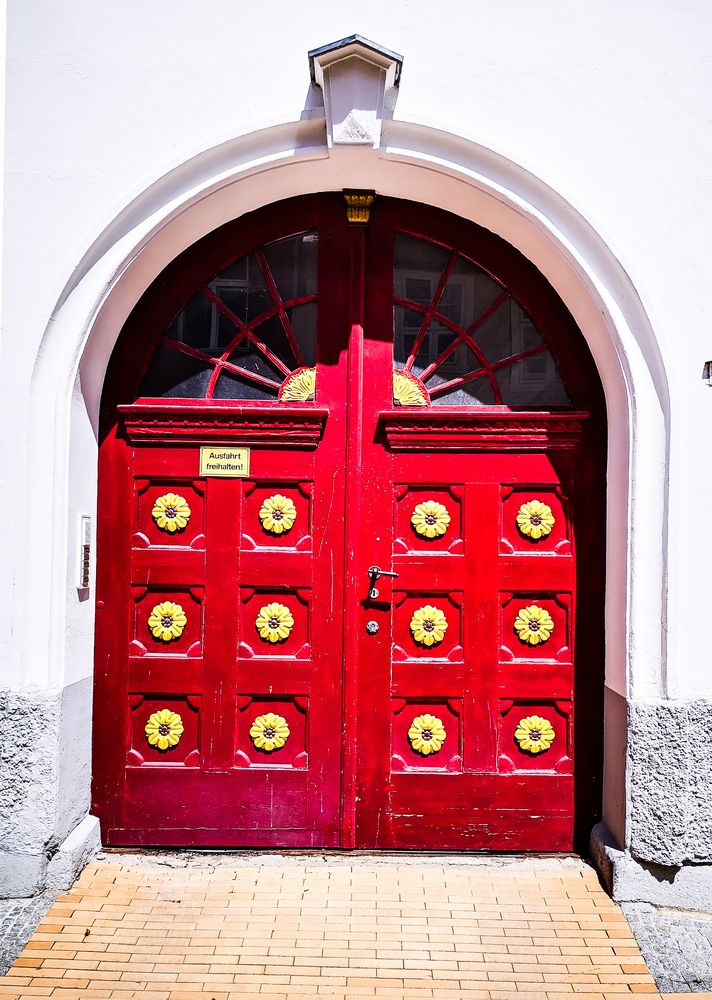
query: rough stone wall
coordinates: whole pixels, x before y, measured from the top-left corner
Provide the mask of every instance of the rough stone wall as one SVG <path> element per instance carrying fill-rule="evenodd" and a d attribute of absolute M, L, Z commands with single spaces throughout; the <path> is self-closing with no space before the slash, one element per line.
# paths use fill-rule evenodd
<path fill-rule="evenodd" d="M 631 703 L 629 707 L 628 765 L 630 800 L 629 850 L 637 858 L 660 865 L 675 866 L 687 863 L 712 863 L 712 742 L 710 738 L 710 725 L 712 721 L 712 703 L 705 700 Z"/>
<path fill-rule="evenodd" d="M 71 884 L 73 868 L 98 846 L 98 829 L 86 821 L 90 798 L 91 756 L 91 678 L 64 688 L 62 694 L 0 692 L 0 898 L 27 896 L 43 890 L 54 868 L 59 869 L 52 876 L 55 882 Z"/>
<path fill-rule="evenodd" d="M 59 697 L 36 692 L 30 693 L 0 692 L 0 897 L 30 895 L 42 888 L 48 857 L 52 853 L 57 799 L 57 778 L 60 706 Z"/>

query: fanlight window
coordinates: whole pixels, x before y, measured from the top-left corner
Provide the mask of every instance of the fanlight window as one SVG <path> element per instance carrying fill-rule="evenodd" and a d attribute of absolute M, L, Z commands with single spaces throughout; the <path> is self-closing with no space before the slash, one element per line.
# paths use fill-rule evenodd
<path fill-rule="evenodd" d="M 237 260 L 201 288 L 187 302 L 161 338 L 142 383 L 139 395 L 192 398 L 264 400 L 314 398 L 316 346 L 317 233 L 311 230 L 270 243 Z"/>
<path fill-rule="evenodd" d="M 502 283 L 456 251 L 405 233 L 397 233 L 395 243 L 394 280 L 394 368 L 405 371 L 418 392 L 394 400 L 409 405 L 499 405 L 539 408 L 568 406 L 570 401 L 553 355 L 533 322 Z"/>
<path fill-rule="evenodd" d="M 519 408 L 565 407 L 571 403 L 552 352 L 530 317 L 500 281 L 458 251 L 410 234 L 396 233 L 394 267 L 394 403 L 404 405 L 503 405 Z M 162 335 L 140 386 L 140 396 L 271 401 L 310 401 L 316 396 L 317 278 L 318 236 L 312 229 L 266 244 L 233 262 L 193 294 Z"/>

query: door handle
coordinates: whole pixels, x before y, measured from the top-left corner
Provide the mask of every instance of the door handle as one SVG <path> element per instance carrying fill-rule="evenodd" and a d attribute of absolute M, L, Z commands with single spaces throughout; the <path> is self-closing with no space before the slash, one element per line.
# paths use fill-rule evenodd
<path fill-rule="evenodd" d="M 394 578 L 399 574 L 395 572 L 382 570 L 379 566 L 375 565 L 368 568 L 368 571 L 370 586 L 368 595 L 369 599 L 375 600 L 380 594 L 375 585 L 378 580 L 381 576 L 386 576 Z"/>

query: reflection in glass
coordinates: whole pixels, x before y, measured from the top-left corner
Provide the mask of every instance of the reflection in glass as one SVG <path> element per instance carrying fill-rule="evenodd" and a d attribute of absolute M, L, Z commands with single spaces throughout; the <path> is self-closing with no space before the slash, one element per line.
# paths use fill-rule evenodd
<path fill-rule="evenodd" d="M 428 241 L 403 234 L 398 232 L 395 237 L 395 297 L 404 298 L 423 306 L 429 306 L 435 294 L 443 272 L 451 256 L 450 251 Z"/>
<path fill-rule="evenodd" d="M 268 399 L 274 401 L 276 397 L 276 391 L 271 391 L 265 387 L 251 382 L 223 369 L 218 378 L 213 397 L 217 399 L 239 399 L 259 400 Z"/>
<path fill-rule="evenodd" d="M 439 356 L 443 359 L 439 366 L 424 380 L 430 392 L 436 386 L 477 370 L 483 367 L 466 343 L 460 342 L 446 358 L 443 353 Z M 453 336 L 448 332 L 448 340 L 454 340 Z"/>
<path fill-rule="evenodd" d="M 544 344 L 543 338 L 531 320 L 516 302 L 509 298 L 500 305 L 477 329 L 474 335 L 477 342 L 484 352 L 488 360 L 493 362 L 514 356 L 530 349 Z"/>
<path fill-rule="evenodd" d="M 546 350 L 519 361 L 497 372 L 498 381 L 504 404 L 515 407 L 533 406 L 540 407 L 569 405 L 570 401 L 557 365 L 550 351 Z"/>
<path fill-rule="evenodd" d="M 496 401 L 489 379 L 485 376 L 480 376 L 432 398 L 432 403 L 436 405 L 461 406 L 477 406 L 494 405 Z"/>
<path fill-rule="evenodd" d="M 503 291 L 502 287 L 479 268 L 462 257 L 458 257 L 450 273 L 437 309 L 443 315 L 463 328 L 469 327 L 475 319 L 487 309 Z"/>
<path fill-rule="evenodd" d="M 275 315 L 254 328 L 254 335 L 270 353 L 280 360 L 287 370 L 280 375 L 279 381 L 281 382 L 288 372 L 292 371 L 297 365 L 296 358 L 287 336 L 285 329 L 279 316 Z M 244 339 L 239 346 L 250 353 L 255 353 L 263 358 L 263 352 Z M 238 351 L 232 359 L 236 364 L 240 364 Z M 280 371 L 275 365 L 275 371 Z"/>
<path fill-rule="evenodd" d="M 263 253 L 282 301 L 309 295 L 315 295 L 317 286 L 317 234 L 313 231 L 285 238 L 264 247 Z"/>
<path fill-rule="evenodd" d="M 316 301 L 296 306 L 286 311 L 302 359 L 301 364 L 305 366 L 314 366 L 316 362 L 316 344 L 317 306 Z"/>
<path fill-rule="evenodd" d="M 155 397 L 197 398 L 204 396 L 208 385 L 212 367 L 207 361 L 192 357 L 169 347 L 159 345 L 154 354 L 142 383 L 140 394 L 144 396 Z"/>

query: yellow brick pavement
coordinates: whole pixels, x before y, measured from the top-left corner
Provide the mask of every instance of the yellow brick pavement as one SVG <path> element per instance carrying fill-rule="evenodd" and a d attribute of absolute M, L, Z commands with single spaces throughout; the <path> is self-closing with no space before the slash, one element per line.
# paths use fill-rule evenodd
<path fill-rule="evenodd" d="M 267 857 L 240 863 L 197 856 L 181 867 L 172 867 L 155 858 L 114 854 L 89 865 L 71 891 L 59 897 L 9 973 L 0 979 L 0 999 L 46 997 L 80 1000 L 242 1000 L 250 996 L 280 1000 L 327 997 L 360 1000 L 394 998 L 452 1000 L 559 1000 L 568 993 L 580 1000 L 620 1000 L 621 994 L 659 995 L 622 912 L 601 889 L 594 872 L 577 859 L 523 859 L 506 863 L 360 858 Z"/>

